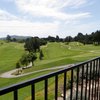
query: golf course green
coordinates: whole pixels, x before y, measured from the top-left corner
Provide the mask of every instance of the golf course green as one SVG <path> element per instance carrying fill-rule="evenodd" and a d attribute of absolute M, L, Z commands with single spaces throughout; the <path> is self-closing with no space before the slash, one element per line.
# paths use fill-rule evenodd
<path fill-rule="evenodd" d="M 46 44 L 48 45 L 42 46 L 41 47 L 41 48 L 43 52 L 44 56 L 43 60 L 41 60 L 39 59 L 39 55 L 37 52 L 37 57 L 38 57 L 36 61 L 34 62 L 34 66 L 30 67 L 32 68 L 26 69 L 22 72 L 24 73 L 28 73 L 48 68 L 53 68 L 57 66 L 65 65 L 69 64 L 73 64 L 88 60 L 96 57 L 100 56 L 100 46 L 95 46 L 91 44 L 92 45 L 83 45 L 82 43 L 76 42 L 72 42 L 67 45 L 66 43 L 56 42 L 50 42 Z M 26 51 L 24 49 L 24 44 L 22 43 L 17 43 L 13 42 L 7 43 L 3 41 L 0 41 L 0 75 L 3 74 L 3 73 L 11 70 L 16 69 L 16 63 L 20 58 Z M 52 72 L 52 70 L 44 71 L 40 73 L 38 73 L 27 75 L 21 77 L 15 78 L 4 78 L 0 77 L 0 88 L 4 88 L 4 87 L 24 81 L 30 79 L 46 74 Z M 20 90 L 19 91 L 20 99 L 18 100 L 30 100 L 30 87 L 27 87 Z M 38 86 L 37 90 L 35 91 L 41 91 L 36 94 L 40 96 L 43 91 L 41 87 L 37 84 L 42 84 L 43 86 L 43 82 L 36 84 L 36 88 Z M 0 100 L 11 100 L 14 98 L 7 98 L 13 94 L 11 93 L 4 96 L 2 96 Z M 51 90 L 54 86 L 53 85 L 54 79 L 51 79 L 49 83 L 51 86 Z M 51 92 L 51 97 L 49 98 L 52 98 L 52 94 Z M 25 92 L 23 91 L 26 91 L 27 89 L 27 92 Z M 62 80 L 61 78 L 60 82 Z M 24 92 L 24 96 L 23 94 L 22 96 L 23 93 Z M 35 99 L 38 100 L 40 99 Z M 3 99 L 4 98 L 6 99 Z"/>

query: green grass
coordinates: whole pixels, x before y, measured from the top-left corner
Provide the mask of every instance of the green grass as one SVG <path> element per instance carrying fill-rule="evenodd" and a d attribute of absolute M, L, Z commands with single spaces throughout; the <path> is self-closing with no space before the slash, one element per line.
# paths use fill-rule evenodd
<path fill-rule="evenodd" d="M 3 45 L 0 46 L 0 74 L 4 72 L 15 68 L 15 65 L 16 63 L 24 52 L 25 52 L 23 46 L 23 44 L 15 43 L 5 43 L 4 41 Z"/>
<path fill-rule="evenodd" d="M 43 51 L 44 55 L 43 61 L 42 59 L 41 62 L 38 58 L 35 62 L 35 66 L 32 67 L 32 68 L 25 70 L 24 69 L 24 74 L 25 73 L 29 72 L 43 69 L 47 68 L 51 68 L 51 67 L 63 65 L 67 64 L 76 63 L 87 60 L 88 59 L 90 59 L 100 55 L 100 46 L 86 45 L 85 46 L 81 44 L 77 45 L 78 43 L 73 42 L 68 45 L 65 45 L 65 43 L 58 43 L 54 42 L 56 43 L 48 43 L 48 45 L 44 47 L 41 47 Z M 24 52 L 25 52 L 23 46 L 23 44 L 15 43 L 7 43 L 3 42 L 5 43 L 1 46 L 0 47 L 0 73 L 2 73 L 10 70 L 15 68 L 15 65 L 16 63 Z M 5 78 L 4 81 L 1 82 L 0 83 L 0 87 L 4 87 L 12 84 L 17 82 L 17 78 L 14 79 L 14 81 Z M 28 79 L 27 76 L 21 78 L 22 81 Z M 33 74 L 29 76 L 34 76 L 34 74 Z M 0 78 L 0 81 L 3 79 L 1 78 Z M 39 74 L 36 75 L 39 76 Z M 19 80 L 18 82 L 20 82 Z"/>
<path fill-rule="evenodd" d="M 54 42 L 56 43 L 48 43 L 47 46 L 41 47 L 42 50 L 44 54 L 44 56 L 43 60 L 40 61 L 39 59 L 36 60 L 34 64 L 36 65 L 31 68 L 26 70 L 24 70 L 24 73 L 30 72 L 47 68 L 50 68 L 56 66 L 64 65 L 68 64 L 81 62 L 86 60 L 91 59 L 95 57 L 100 56 L 100 46 L 88 45 L 82 45 L 81 43 L 73 42 L 68 45 L 67 45 L 64 43 L 58 43 Z M 25 52 L 23 46 L 25 44 L 13 43 L 6 43 L 2 41 L 3 42 L 2 46 L 0 43 L 0 73 L 2 73 L 10 70 L 15 68 L 15 65 L 16 63 L 24 52 Z M 0 88 L 14 84 L 23 81 L 34 78 L 35 77 L 52 72 L 53 71 L 44 71 L 46 72 L 37 73 L 25 76 L 18 78 L 13 78 L 9 79 L 5 78 L 0 78 Z M 20 95 L 20 100 L 30 100 L 30 93 L 26 92 L 25 95 L 22 96 L 22 93 L 25 91 L 29 91 L 29 89 L 27 86 L 26 88 L 21 90 Z M 51 83 L 51 87 L 50 88 L 52 89 L 53 82 L 51 79 L 50 85 Z M 12 94 L 8 94 L 6 97 L 5 95 L 5 100 L 6 100 L 7 97 L 11 95 Z M 36 94 L 41 94 L 41 91 L 43 90 L 39 89 L 42 90 L 39 92 Z M 4 100 L 4 99 L 0 99 L 0 100 Z M 38 53 L 37 56 L 39 55 Z"/>

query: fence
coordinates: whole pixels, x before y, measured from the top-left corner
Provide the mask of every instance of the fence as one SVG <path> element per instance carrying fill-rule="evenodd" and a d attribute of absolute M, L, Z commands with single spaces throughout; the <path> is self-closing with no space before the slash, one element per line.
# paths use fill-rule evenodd
<path fill-rule="evenodd" d="M 18 100 L 19 93 L 18 90 L 22 88 L 24 88 L 28 86 L 31 86 L 31 100 L 37 100 L 36 97 L 36 89 L 35 85 L 40 82 L 43 81 L 44 83 L 44 88 L 43 86 L 44 93 L 42 94 L 44 97 L 44 99 L 42 100 L 48 100 L 49 92 L 48 94 L 49 89 L 49 85 L 48 83 L 49 79 L 53 77 L 54 79 L 54 83 L 53 81 L 54 87 L 54 93 L 53 100 L 60 100 L 59 98 L 59 97 L 62 98 L 61 100 L 100 100 L 100 57 L 80 63 L 67 68 L 65 68 L 61 70 L 42 76 L 26 81 L 18 84 L 16 84 L 12 86 L 1 89 L 0 90 L 0 96 L 4 95 L 10 92 L 13 92 L 13 100 Z M 63 87 L 61 91 L 58 93 L 59 89 L 60 85 L 59 87 L 58 81 L 60 80 L 59 76 L 60 74 L 62 78 L 63 76 L 63 81 L 61 81 L 63 85 L 61 86 Z M 68 73 L 70 73 L 70 77 L 69 78 L 67 77 Z M 61 95 L 59 94 L 60 93 L 61 93 Z"/>

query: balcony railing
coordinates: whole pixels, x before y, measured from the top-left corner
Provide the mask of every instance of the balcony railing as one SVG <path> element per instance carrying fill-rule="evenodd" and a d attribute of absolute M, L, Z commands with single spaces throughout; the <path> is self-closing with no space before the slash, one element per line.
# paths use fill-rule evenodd
<path fill-rule="evenodd" d="M 30 100 L 37 100 L 36 97 L 36 89 L 35 85 L 40 82 L 44 82 L 44 86 L 42 90 L 44 91 L 42 95 L 43 97 L 44 95 L 44 99 L 41 98 L 41 100 L 50 100 L 49 97 L 49 82 L 50 78 L 54 78 L 54 83 L 53 81 L 54 87 L 54 92 L 53 99 L 51 100 L 100 100 L 100 57 L 84 62 L 71 66 L 55 72 L 53 72 L 49 74 L 35 78 L 18 84 L 12 85 L 14 86 L 7 87 L 3 89 L 0 89 L 0 96 L 4 95 L 8 93 L 13 92 L 13 100 L 18 100 L 19 94 L 18 90 L 24 88 L 28 86 L 31 86 L 30 92 L 31 90 L 31 96 Z M 63 77 L 63 81 L 61 81 L 62 87 L 63 87 L 61 91 L 61 92 L 58 93 L 59 89 L 59 84 L 58 84 L 61 79 L 61 77 Z M 70 76 L 69 79 L 67 76 L 69 72 Z M 61 76 L 59 79 L 60 74 Z"/>

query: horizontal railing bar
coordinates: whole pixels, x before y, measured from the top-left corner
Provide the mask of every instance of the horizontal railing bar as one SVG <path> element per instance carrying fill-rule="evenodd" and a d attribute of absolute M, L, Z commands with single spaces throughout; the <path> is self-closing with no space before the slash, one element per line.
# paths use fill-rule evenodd
<path fill-rule="evenodd" d="M 55 76 L 63 73 L 71 70 L 77 67 L 90 62 L 96 60 L 100 58 L 100 57 L 98 57 L 94 58 L 94 59 L 83 62 L 70 66 L 61 70 L 56 71 L 49 74 L 44 75 L 39 77 L 34 78 L 30 80 L 26 81 L 16 84 L 10 86 L 5 88 L 0 89 L 0 95 L 3 95 L 7 93 L 12 92 L 15 90 L 22 88 L 26 86 L 31 85 L 34 83 L 40 82 L 41 81 L 46 79 L 44 78 L 48 78 L 53 77 Z"/>

